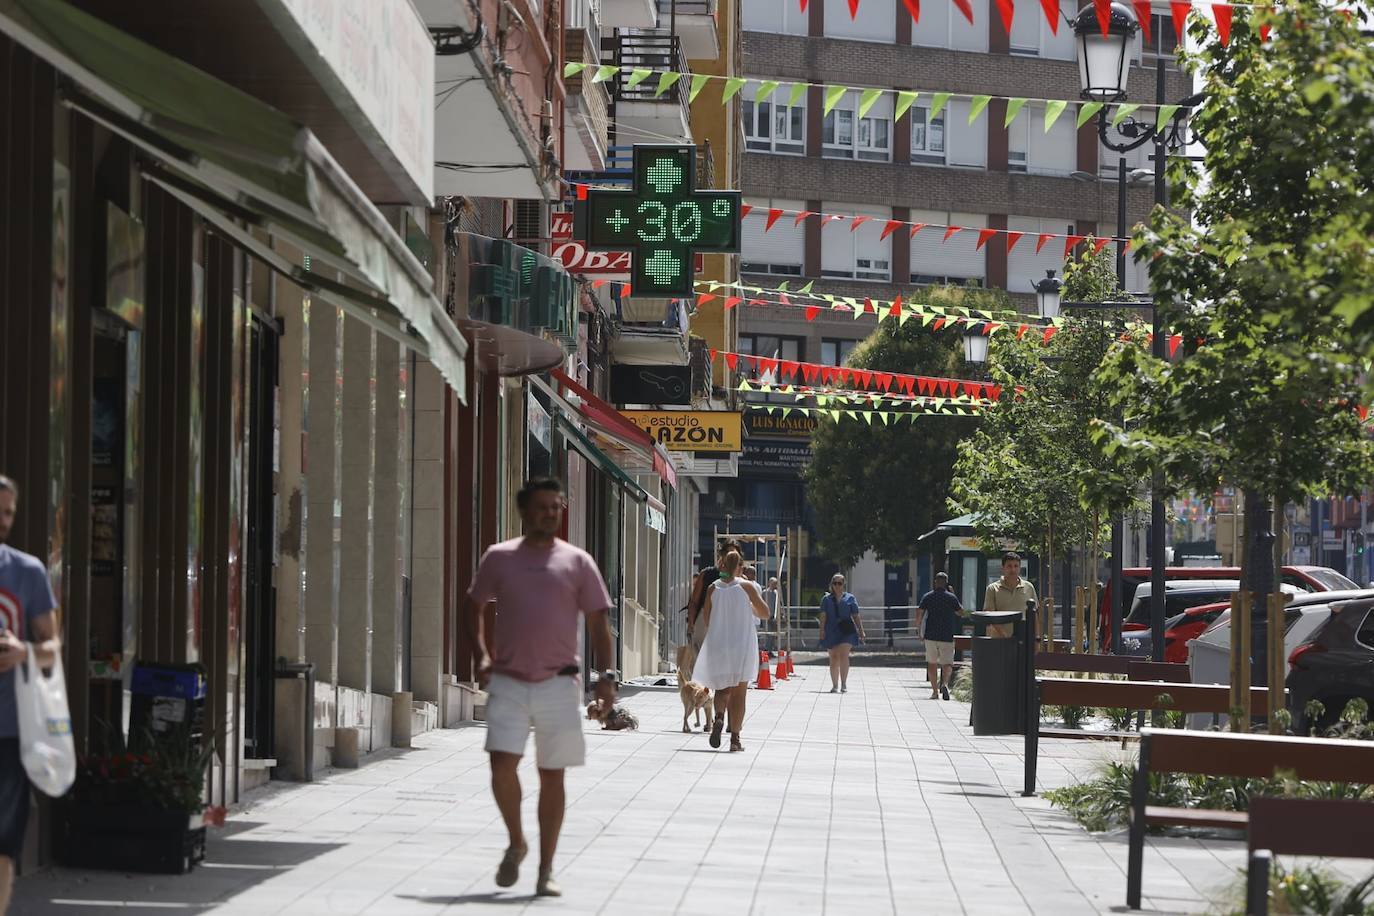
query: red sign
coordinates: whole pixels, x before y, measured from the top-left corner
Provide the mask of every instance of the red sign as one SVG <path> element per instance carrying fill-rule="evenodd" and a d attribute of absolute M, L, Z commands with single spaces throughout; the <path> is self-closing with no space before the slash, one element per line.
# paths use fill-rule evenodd
<path fill-rule="evenodd" d="M 571 273 L 606 275 L 623 275 L 627 280 L 632 268 L 632 257 L 630 252 L 587 251 L 583 243 L 572 239 L 572 213 L 567 211 L 555 211 L 550 214 L 552 247 L 551 257 L 560 263 Z M 698 252 L 695 256 L 695 270 L 702 271 L 704 264 L 703 255 Z"/>

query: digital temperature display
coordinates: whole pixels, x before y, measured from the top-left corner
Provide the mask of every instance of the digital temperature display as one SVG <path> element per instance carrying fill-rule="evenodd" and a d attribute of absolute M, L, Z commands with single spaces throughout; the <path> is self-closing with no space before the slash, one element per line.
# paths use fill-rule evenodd
<path fill-rule="evenodd" d="M 650 297 L 687 297 L 693 293 L 694 252 L 734 253 L 740 251 L 740 191 L 695 190 L 695 146 L 636 145 L 633 150 L 633 190 L 588 190 L 586 202 L 579 202 L 575 217 L 575 234 L 592 251 L 629 251 L 632 256 L 631 294 Z"/>

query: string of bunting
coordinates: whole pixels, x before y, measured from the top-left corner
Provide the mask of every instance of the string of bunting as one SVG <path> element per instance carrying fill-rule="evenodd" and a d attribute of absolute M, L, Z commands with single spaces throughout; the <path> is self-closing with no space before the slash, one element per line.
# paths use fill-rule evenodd
<path fill-rule="evenodd" d="M 742 379 L 736 389 L 741 392 L 758 392 L 772 395 L 793 396 L 799 401 L 814 398 L 819 406 L 828 406 L 831 402 L 862 406 L 881 407 L 886 404 L 895 407 L 922 408 L 962 407 L 976 409 L 992 405 L 996 402 L 985 398 L 960 395 L 952 397 L 895 394 L 837 388 L 787 384 L 782 386 L 771 381 Z"/>
<path fill-rule="evenodd" d="M 626 88 L 633 89 L 653 77 L 657 77 L 653 97 L 658 98 L 682 81 L 687 81 L 689 102 L 694 102 L 707 85 L 714 81 L 722 83 L 720 102 L 725 105 L 747 86 L 756 86 L 754 102 L 767 102 L 786 85 L 787 104 L 794 107 L 801 104 L 810 88 L 822 90 L 824 114 L 828 115 L 849 92 L 859 94 L 857 117 L 862 118 L 885 95 L 892 96 L 894 108 L 893 121 L 899 121 L 922 95 L 928 97 L 929 117 L 934 120 L 952 100 L 969 101 L 968 124 L 974 125 L 994 100 L 1006 101 L 1004 127 L 1010 127 L 1029 103 L 1044 104 L 1043 126 L 1046 133 L 1071 106 L 1078 108 L 1075 123 L 1079 129 L 1105 107 L 1107 103 L 1077 99 L 1029 97 L 966 93 L 949 90 L 912 90 L 738 77 L 680 71 L 664 71 L 613 64 L 594 66 L 584 62 L 567 62 L 562 71 L 566 80 L 590 69 L 590 83 L 603 82 L 624 74 Z M 1154 112 L 1156 128 L 1161 131 L 1181 109 L 1180 105 L 1141 102 L 1117 105 L 1110 121 L 1115 127 L 1132 114 Z M 585 199 L 586 185 L 574 183 L 579 199 Z"/>
<path fill-rule="evenodd" d="M 872 426 L 874 416 L 878 416 L 884 425 L 896 425 L 904 420 L 914 423 L 918 417 L 943 416 L 973 416 L 976 412 L 969 410 L 943 409 L 890 411 L 844 408 L 767 405 L 753 403 L 746 405 L 750 410 L 764 412 L 784 418 L 794 413 L 837 421 L 842 419 L 863 420 Z"/>
<path fill-rule="evenodd" d="M 1228 45 L 1236 9 L 1250 13 L 1261 8 L 1273 9 L 1272 4 L 1237 2 L 1219 3 L 1208 0 L 1172 0 L 1169 5 L 1176 35 L 1184 35 L 1188 16 L 1196 10 L 1205 23 L 1206 19 L 1200 11 L 1204 8 L 1210 9 L 1212 20 L 1222 45 Z M 1146 43 L 1151 40 L 1152 3 L 1148 0 L 1128 0 L 1136 12 Z M 1057 0 L 1039 0 L 1038 5 L 1053 33 L 1057 35 L 1062 16 Z M 1007 34 L 1011 34 L 1016 8 L 1015 0 L 995 0 L 1000 20 Z M 1110 0 L 1094 0 L 1095 11 L 1103 34 L 1107 34 L 1110 21 Z M 969 0 L 952 0 L 953 4 L 970 24 L 974 24 L 974 11 Z M 904 5 L 914 22 L 919 22 L 921 10 L 920 0 L 903 0 Z M 856 18 L 862 0 L 847 0 L 851 19 Z M 1260 30 L 1262 40 L 1267 40 L 1269 33 L 1268 25 L 1261 25 Z M 801 12 L 806 12 L 809 0 L 799 0 Z"/>
<path fill-rule="evenodd" d="M 888 219 L 884 224 L 878 241 L 884 241 L 899 230 L 905 231 L 911 240 L 924 230 L 941 233 L 941 244 L 947 243 L 961 233 L 976 233 L 975 250 L 981 250 L 991 240 L 1001 235 L 1004 239 L 1007 252 L 1011 252 L 1026 234 L 1036 236 L 1035 249 L 1037 255 L 1050 240 L 1064 239 L 1063 257 L 1067 259 L 1076 247 L 1088 241 L 1090 237 L 1086 234 L 1056 233 L 1029 233 L 1007 229 L 950 225 Z M 819 220 L 822 229 L 834 222 L 849 222 L 849 232 L 855 232 L 860 226 L 877 218 L 867 215 L 844 215 L 776 207 L 760 207 L 744 202 L 741 206 L 741 218 L 754 217 L 764 219 L 764 233 L 770 232 L 783 216 L 792 216 L 794 228 L 811 219 Z M 1099 253 L 1110 244 L 1122 241 L 1127 252 L 1131 250 L 1131 238 L 1114 236 L 1102 237 L 1092 236 L 1094 254 Z"/>
<path fill-rule="evenodd" d="M 994 401 L 1000 396 L 1002 385 L 961 379 L 878 371 L 767 357 L 711 348 L 707 353 L 713 363 L 719 354 L 731 370 L 753 369 L 760 374 L 794 382 L 799 378 L 803 384 L 787 386 L 799 391 L 810 391 L 847 386 L 875 391 L 879 389 L 890 395 L 901 393 L 907 398 L 929 396 Z"/>

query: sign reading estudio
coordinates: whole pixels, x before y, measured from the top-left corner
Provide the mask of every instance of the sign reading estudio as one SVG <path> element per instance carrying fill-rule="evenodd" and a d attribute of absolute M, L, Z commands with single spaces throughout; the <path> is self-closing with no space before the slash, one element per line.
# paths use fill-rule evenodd
<path fill-rule="evenodd" d="M 737 411 L 672 411 L 626 410 L 620 412 L 670 451 L 694 451 L 742 452 L 742 413 Z"/>
<path fill-rule="evenodd" d="M 622 275 L 628 279 L 632 268 L 632 254 L 628 251 L 588 251 L 583 243 L 572 238 L 573 219 L 571 211 L 555 211 L 550 214 L 551 237 L 553 242 L 551 257 L 560 262 L 570 272 L 592 275 Z M 699 271 L 703 269 L 703 256 L 698 253 L 695 257 L 695 268 Z"/>

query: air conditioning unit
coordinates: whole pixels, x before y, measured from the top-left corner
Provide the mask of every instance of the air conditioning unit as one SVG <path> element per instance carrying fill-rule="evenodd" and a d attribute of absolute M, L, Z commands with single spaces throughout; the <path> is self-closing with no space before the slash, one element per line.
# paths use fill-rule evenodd
<path fill-rule="evenodd" d="M 547 211 L 543 201 L 530 199 L 513 200 L 513 213 L 512 236 L 516 241 L 531 247 L 542 245 L 549 235 L 545 215 Z"/>

